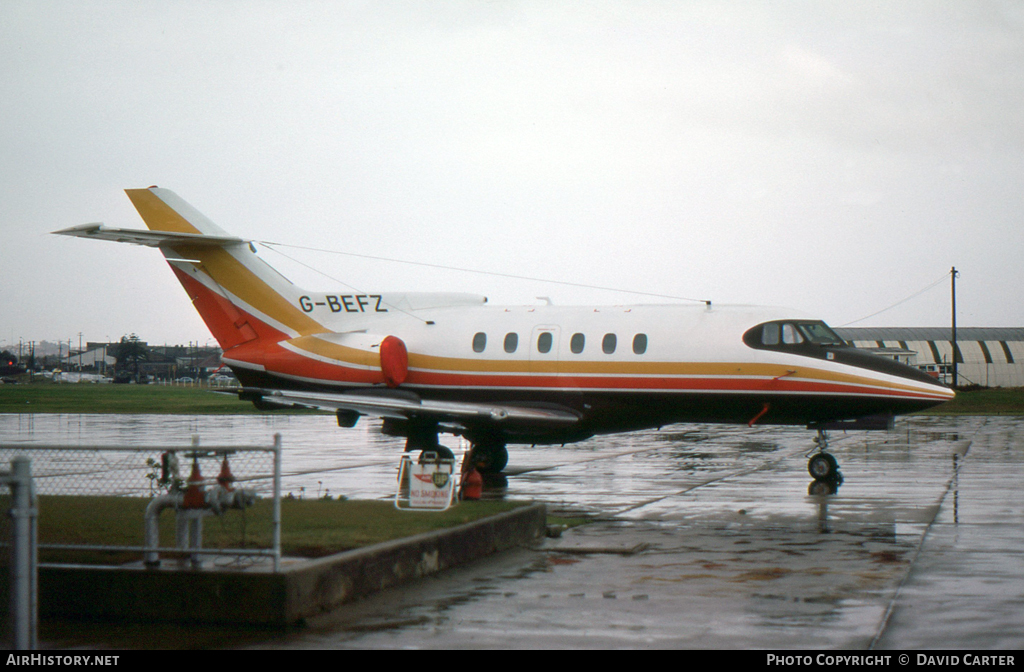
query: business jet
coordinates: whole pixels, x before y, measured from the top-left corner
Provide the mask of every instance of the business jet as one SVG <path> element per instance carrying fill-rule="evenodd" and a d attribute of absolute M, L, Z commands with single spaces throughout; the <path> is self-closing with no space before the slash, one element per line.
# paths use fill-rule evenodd
<path fill-rule="evenodd" d="M 380 417 L 384 434 L 406 438 L 406 451 L 448 451 L 438 443 L 439 432 L 461 436 L 470 442 L 469 462 L 484 472 L 499 472 L 507 466 L 507 444 L 564 444 L 603 434 L 640 430 L 684 422 L 801 425 L 818 430 L 818 449 L 807 464 L 810 474 L 820 482 L 838 478 L 838 463 L 826 449 L 825 430 L 886 428 L 894 416 L 928 408 L 952 399 L 955 393 L 918 369 L 851 348 L 824 322 L 777 308 L 699 304 L 608 306 L 494 306 L 483 296 L 459 293 L 360 293 L 349 290 L 313 291 L 297 287 L 258 256 L 254 242 L 229 235 L 171 191 L 154 187 L 125 191 L 149 229 L 115 229 L 96 223 L 59 230 L 57 234 L 158 247 L 223 351 L 222 360 L 238 377 L 238 396 L 264 409 L 289 405 L 334 410 L 339 426 L 353 427 L 361 416 Z"/>

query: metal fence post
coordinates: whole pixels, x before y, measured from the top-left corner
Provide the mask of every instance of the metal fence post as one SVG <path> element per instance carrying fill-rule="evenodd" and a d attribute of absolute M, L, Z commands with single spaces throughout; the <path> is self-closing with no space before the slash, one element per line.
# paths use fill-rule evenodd
<path fill-rule="evenodd" d="M 10 485 L 12 495 L 10 515 L 13 522 L 11 556 L 11 591 L 12 643 L 17 650 L 34 650 L 37 645 L 37 552 L 36 523 L 37 513 L 31 473 L 31 461 L 25 456 L 17 456 L 12 459 L 10 477 L 6 479 Z"/>
<path fill-rule="evenodd" d="M 282 440 L 280 432 L 274 434 L 273 499 L 272 509 L 273 513 L 272 530 L 273 544 L 273 569 L 275 573 L 280 571 L 281 559 L 281 454 Z"/>

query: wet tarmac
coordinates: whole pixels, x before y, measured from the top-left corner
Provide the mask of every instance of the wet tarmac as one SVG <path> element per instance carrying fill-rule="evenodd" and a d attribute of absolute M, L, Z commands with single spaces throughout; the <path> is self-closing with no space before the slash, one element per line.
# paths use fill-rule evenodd
<path fill-rule="evenodd" d="M 585 516 L 591 521 L 528 549 L 508 553 L 377 596 L 288 632 L 227 633 L 205 640 L 185 631 L 177 635 L 182 645 L 275 648 L 536 648 L 931 649 L 1020 649 L 1024 643 L 1024 459 L 1024 418 L 920 418 L 900 419 L 893 432 L 832 433 L 832 448 L 846 480 L 832 495 L 809 494 L 806 460 L 813 434 L 801 429 L 688 425 L 593 440 L 565 447 L 512 447 L 506 483 L 491 486 L 487 496 L 545 501 L 555 516 Z M 400 443 L 367 430 L 345 431 L 331 426 L 333 419 L 303 417 L 269 420 L 257 429 L 284 434 L 286 487 L 320 488 L 361 497 L 391 496 Z M 101 628 L 68 628 L 50 637 L 56 646 L 130 646 L 132 642 Z M 202 435 L 251 431 L 253 418 L 179 421 Z M 9 437 L 13 416 L 0 416 L 0 429 Z M 91 426 L 82 436 L 113 431 Z M 45 441 L 35 427 L 27 441 Z"/>
<path fill-rule="evenodd" d="M 700 427 L 668 439 L 655 433 L 624 439 L 592 456 L 535 471 L 521 465 L 509 478 L 509 492 L 557 501 L 569 511 L 578 505 L 601 518 L 540 546 L 368 601 L 265 645 L 277 647 L 444 648 L 644 648 L 875 649 L 1021 648 L 1024 638 L 1024 495 L 1017 486 L 1024 467 L 1019 420 L 995 419 L 918 419 L 901 423 L 893 434 L 860 434 L 832 438 L 846 479 L 834 496 L 809 496 L 805 454 L 809 447 L 807 431 Z"/>

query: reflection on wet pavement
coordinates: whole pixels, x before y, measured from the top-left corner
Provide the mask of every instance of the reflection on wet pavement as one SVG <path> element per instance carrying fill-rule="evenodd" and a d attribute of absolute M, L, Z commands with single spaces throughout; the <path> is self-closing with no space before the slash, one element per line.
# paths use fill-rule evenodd
<path fill-rule="evenodd" d="M 529 470 L 509 479 L 510 494 L 525 491 L 540 498 L 544 488 L 558 507 L 586 510 L 598 519 L 528 551 L 454 573 L 415 589 L 383 595 L 272 646 L 447 647 L 869 648 L 1019 647 L 1024 639 L 1020 603 L 1022 501 L 1013 484 L 1021 472 L 1017 419 L 919 419 L 902 423 L 894 433 L 852 435 L 832 439 L 848 479 L 834 496 L 808 496 L 804 456 L 810 445 L 806 431 L 773 429 L 753 439 L 743 430 L 701 428 L 704 440 L 696 444 L 661 443 L 653 432 L 601 450 L 620 452 L 613 461 L 567 462 L 540 480 Z M 1004 493 L 987 508 L 965 505 L 965 485 L 977 481 L 981 503 L 988 489 Z M 949 556 L 955 526 L 972 545 Z M 965 536 L 964 509 L 978 513 L 978 524 Z M 989 525 L 1017 525 L 1010 542 Z M 1001 464 L 1002 476 L 990 481 L 987 462 Z M 388 616 L 398 613 L 417 621 L 396 626 Z M 981 555 L 966 567 L 953 556 Z M 367 621 L 379 624 L 371 633 L 357 628 Z"/>
<path fill-rule="evenodd" d="M 350 606 L 292 633 L 242 638 L 237 644 L 289 648 L 359 647 L 514 648 L 638 647 L 723 648 L 1021 648 L 1024 630 L 1024 490 L 1017 487 L 1023 471 L 1022 418 L 947 418 L 901 419 L 893 431 L 833 434 L 831 443 L 846 479 L 833 495 L 810 495 L 806 464 L 813 434 L 801 429 L 689 425 L 596 439 L 564 447 L 512 447 L 506 478 L 488 488 L 489 496 L 544 501 L 555 516 L 585 516 L 593 521 L 531 548 L 509 553 Z M 390 497 L 402 443 L 364 429 L 338 430 L 330 418 L 276 416 L 273 420 L 246 418 L 177 420 L 182 444 L 196 431 L 208 442 L 265 442 L 276 430 L 284 434 L 286 490 L 323 484 L 350 497 Z M 95 434 L 131 441 L 131 430 L 67 418 L 60 431 L 85 443 L 100 443 Z M 13 421 L 10 416 L 0 416 L 0 430 L 10 437 Z M 40 440 L 39 415 L 30 440 Z"/>

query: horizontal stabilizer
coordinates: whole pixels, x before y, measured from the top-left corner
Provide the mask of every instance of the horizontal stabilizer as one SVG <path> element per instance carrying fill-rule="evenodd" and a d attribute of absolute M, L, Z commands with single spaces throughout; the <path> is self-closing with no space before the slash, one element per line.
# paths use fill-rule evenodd
<path fill-rule="evenodd" d="M 142 245 L 152 247 L 171 247 L 185 245 L 203 247 L 220 247 L 237 244 L 243 244 L 249 241 L 233 236 L 223 236 L 195 233 L 185 233 L 131 229 L 109 228 L 100 223 L 91 223 L 54 231 L 54 234 Z"/>

